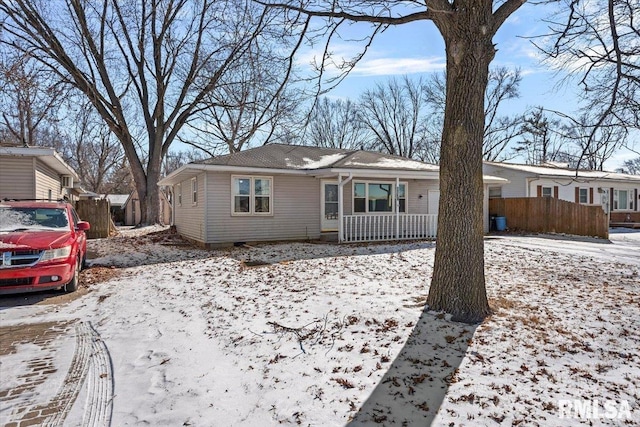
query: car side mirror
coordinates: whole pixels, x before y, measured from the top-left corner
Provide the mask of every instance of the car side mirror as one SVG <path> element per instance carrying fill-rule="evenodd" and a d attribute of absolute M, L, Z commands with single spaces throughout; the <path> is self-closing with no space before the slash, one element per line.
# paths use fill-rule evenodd
<path fill-rule="evenodd" d="M 80 231 L 85 231 L 90 229 L 90 224 L 87 222 L 83 221 L 79 221 L 77 224 L 76 229 Z"/>

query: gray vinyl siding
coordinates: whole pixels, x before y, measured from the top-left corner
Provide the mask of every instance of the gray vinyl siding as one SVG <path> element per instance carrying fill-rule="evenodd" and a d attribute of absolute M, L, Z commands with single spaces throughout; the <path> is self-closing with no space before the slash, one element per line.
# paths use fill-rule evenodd
<path fill-rule="evenodd" d="M 51 190 L 52 200 L 56 200 L 62 198 L 61 179 L 57 172 L 47 166 L 40 161 L 36 161 L 35 172 L 35 198 L 40 199 L 48 199 L 49 190 Z"/>
<path fill-rule="evenodd" d="M 427 195 L 429 190 L 439 190 L 439 181 L 435 180 L 408 180 L 400 179 L 400 183 L 407 183 L 407 198 L 406 202 L 408 207 L 407 214 L 428 214 L 428 199 Z M 374 182 L 395 183 L 395 180 L 376 178 L 359 178 L 353 178 L 352 182 L 347 183 L 344 187 L 344 214 L 348 215 L 353 214 L 353 183 L 365 181 Z"/>
<path fill-rule="evenodd" d="M 485 164 L 483 168 L 483 173 L 509 180 L 510 182 L 501 186 L 502 188 L 501 192 L 502 198 L 529 197 L 536 197 L 536 193 L 531 194 L 527 194 L 527 179 L 530 175 L 521 171 L 517 171 L 513 170 L 496 167 Z"/>
<path fill-rule="evenodd" d="M 26 157 L 0 157 L 0 199 L 5 198 L 17 198 L 28 199 L 36 197 L 35 191 L 34 158 Z"/>
<path fill-rule="evenodd" d="M 265 216 L 233 216 L 231 210 L 232 199 L 231 194 L 231 173 L 209 173 L 207 175 L 207 243 L 217 244 L 239 242 L 311 239 L 320 238 L 320 180 L 312 177 L 294 175 L 270 175 L 261 173 L 252 176 L 273 177 L 272 200 L 273 215 Z"/>
<path fill-rule="evenodd" d="M 309 176 L 268 174 L 233 174 L 226 172 L 209 172 L 198 175 L 198 206 L 192 206 L 191 197 L 191 180 L 187 179 L 181 182 L 182 190 L 182 203 L 178 204 L 178 187 L 174 185 L 175 215 L 174 223 L 178 232 L 190 239 L 213 245 L 241 242 L 316 239 L 320 238 L 321 202 L 321 179 Z M 272 196 L 272 215 L 232 215 L 232 175 L 269 177 L 273 179 Z M 408 185 L 407 194 L 408 214 L 428 214 L 428 191 L 439 189 L 438 180 L 400 180 Z M 344 185 L 345 214 L 352 214 L 352 195 L 353 182 Z M 353 181 L 395 182 L 393 180 L 372 178 L 358 178 Z"/>
<path fill-rule="evenodd" d="M 176 199 L 174 210 L 175 219 L 174 222 L 178 233 L 188 238 L 199 242 L 206 243 L 205 238 L 205 227 L 204 222 L 206 201 L 208 197 L 205 193 L 205 180 L 206 174 L 197 174 L 198 200 L 195 206 L 192 200 L 192 188 L 191 179 L 187 179 L 181 182 L 182 192 L 182 203 L 178 204 L 177 191 L 177 186 L 174 186 L 174 190 Z"/>

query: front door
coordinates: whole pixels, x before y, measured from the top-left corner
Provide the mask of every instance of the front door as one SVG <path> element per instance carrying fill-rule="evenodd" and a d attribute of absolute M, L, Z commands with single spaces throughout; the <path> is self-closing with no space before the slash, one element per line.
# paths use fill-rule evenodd
<path fill-rule="evenodd" d="M 321 203 L 321 231 L 338 231 L 338 183 L 335 181 L 328 181 L 322 180 Z"/>

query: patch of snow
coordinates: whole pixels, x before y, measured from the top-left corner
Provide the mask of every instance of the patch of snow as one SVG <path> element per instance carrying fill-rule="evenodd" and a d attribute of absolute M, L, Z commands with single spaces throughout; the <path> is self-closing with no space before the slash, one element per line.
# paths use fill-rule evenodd
<path fill-rule="evenodd" d="M 90 252 L 100 254 L 92 263 L 119 269 L 119 276 L 92 286 L 89 295 L 40 314 L 14 307 L 0 309 L 0 325 L 79 319 L 92 322 L 111 354 L 116 384 L 112 425 L 323 425 L 470 425 L 589 425 L 594 419 L 562 418 L 559 406 L 563 398 L 626 402 L 631 405 L 630 424 L 640 424 L 640 233 L 612 232 L 611 241 L 560 236 L 498 236 L 485 240 L 486 285 L 494 314 L 479 325 L 458 324 L 445 315 L 424 310 L 434 258 L 434 242 L 392 244 L 348 245 L 295 243 L 258 245 L 207 251 L 185 246 L 164 228 L 152 227 L 124 231 L 118 237 L 88 241 Z M 18 364 L 34 355 L 34 349 L 24 345 L 13 356 L 0 355 L 0 363 Z M 82 411 L 72 411 L 65 423 L 80 425 Z M 598 418 L 597 425 L 617 425 L 621 420 Z M 16 407 L 3 402 L 9 422 Z"/>
<path fill-rule="evenodd" d="M 285 159 L 287 162 L 287 166 L 291 168 L 302 169 L 307 169 L 311 170 L 324 168 L 328 167 L 332 165 L 346 156 L 346 154 L 342 153 L 338 153 L 334 154 L 326 155 L 320 157 L 320 159 L 316 160 L 308 158 L 303 158 L 304 164 L 300 165 L 291 163 L 289 159 Z"/>
<path fill-rule="evenodd" d="M 366 163 L 353 160 L 347 160 L 344 166 L 355 166 L 376 168 L 389 169 L 401 169 L 418 170 L 439 171 L 439 166 L 428 164 L 408 159 L 400 159 L 382 158 L 374 163 Z"/>

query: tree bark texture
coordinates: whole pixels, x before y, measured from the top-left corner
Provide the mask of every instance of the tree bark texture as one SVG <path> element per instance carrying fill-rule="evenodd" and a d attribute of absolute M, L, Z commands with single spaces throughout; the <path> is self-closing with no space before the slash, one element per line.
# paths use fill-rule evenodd
<path fill-rule="evenodd" d="M 445 40 L 447 63 L 447 92 L 443 135 L 440 158 L 440 201 L 438 223 L 438 234 L 433 275 L 427 303 L 431 310 L 443 311 L 453 314 L 452 320 L 473 323 L 481 322 L 490 312 L 486 292 L 484 275 L 482 158 L 484 121 L 484 102 L 489 72 L 489 65 L 495 53 L 489 26 L 491 21 L 491 2 L 477 1 L 473 7 L 456 12 L 444 22 L 436 22 Z"/>

